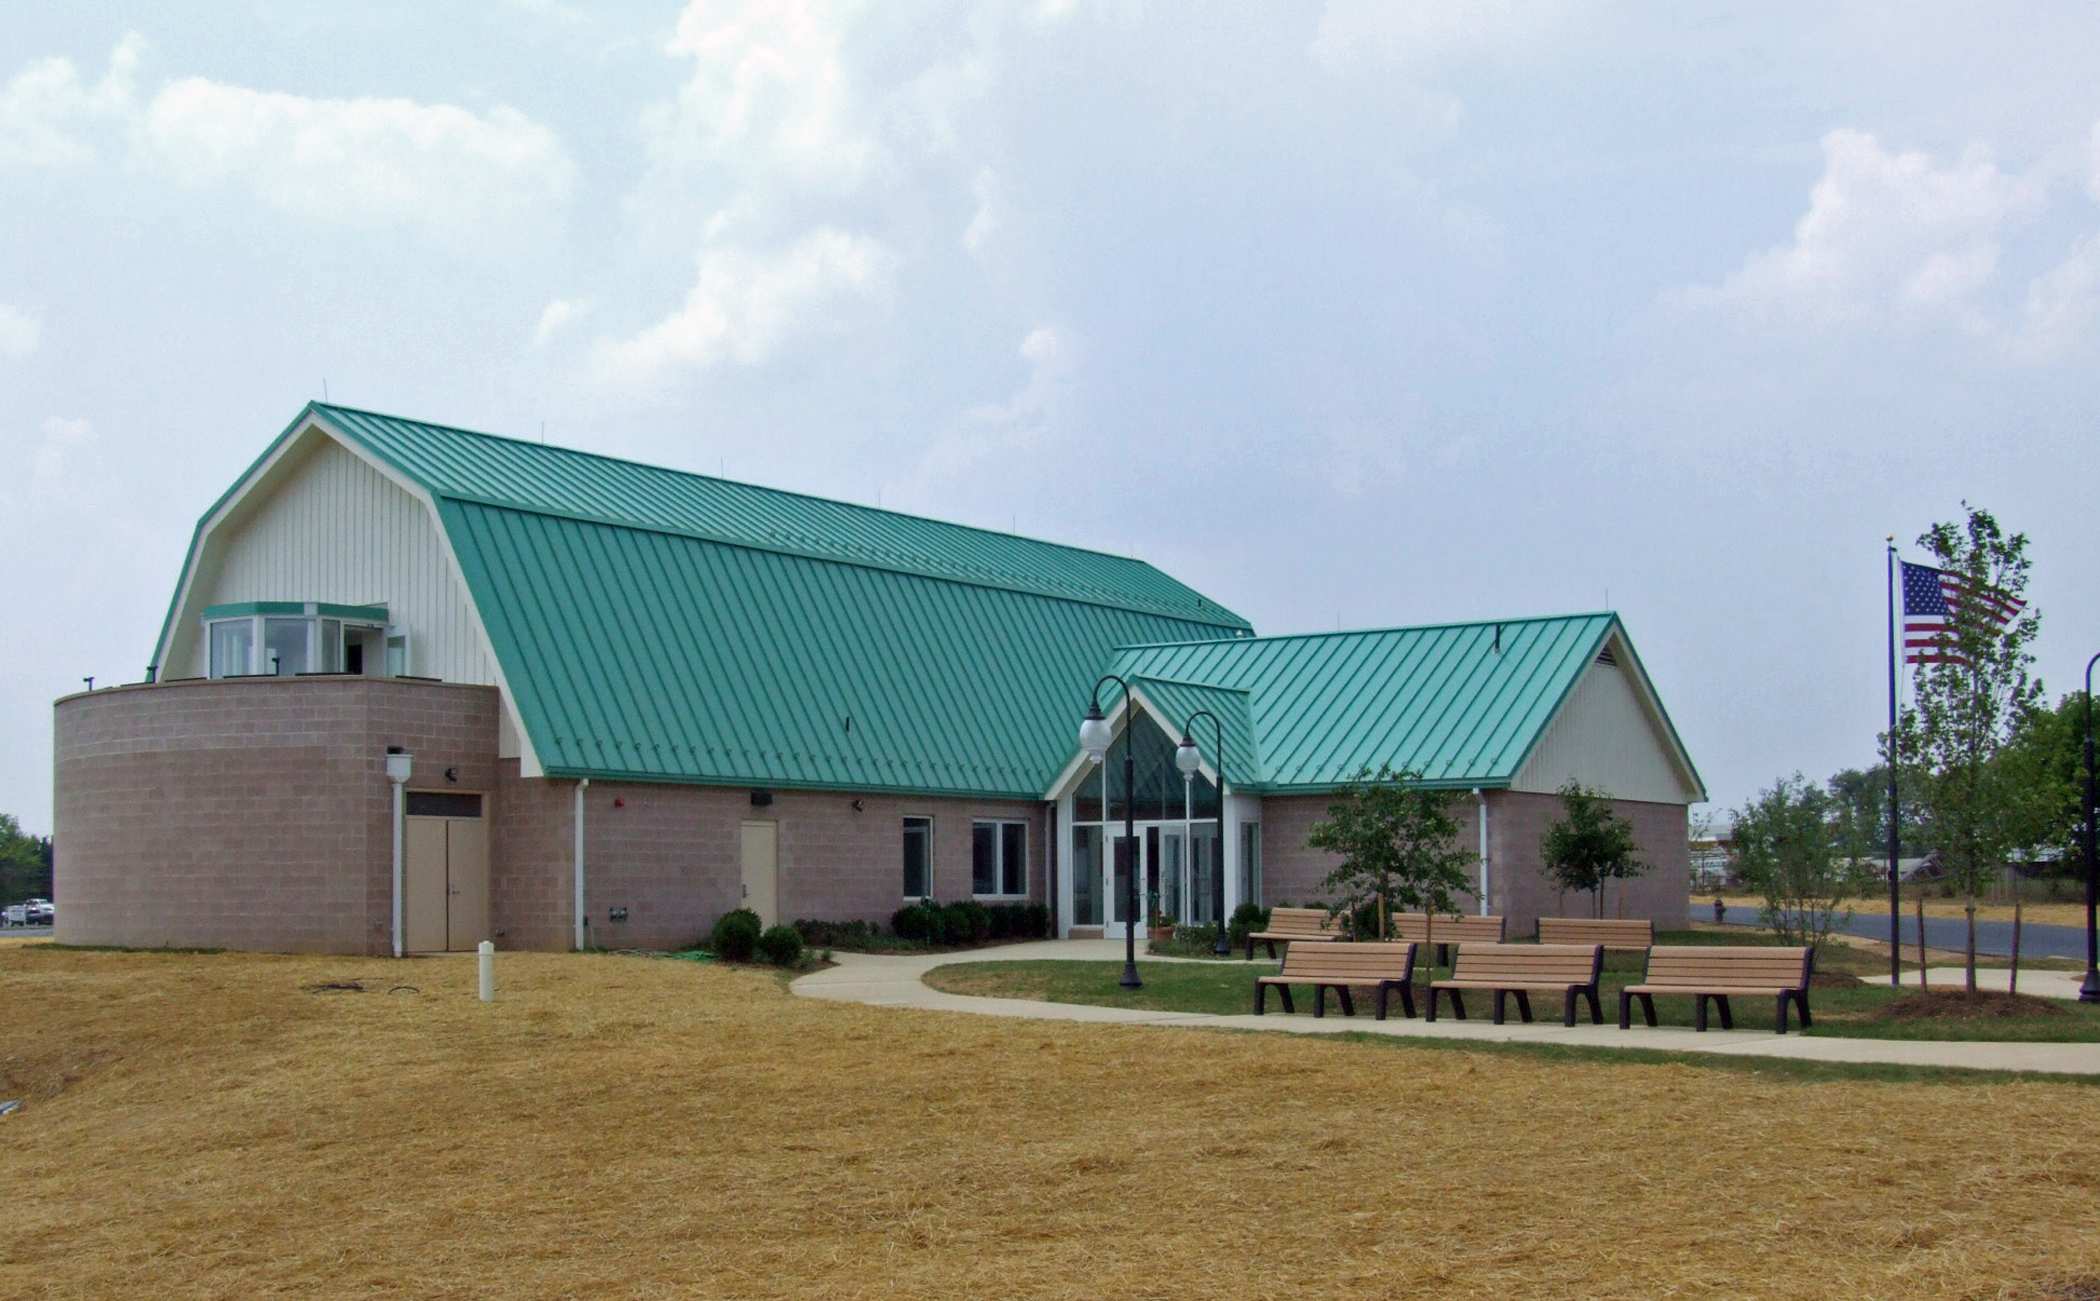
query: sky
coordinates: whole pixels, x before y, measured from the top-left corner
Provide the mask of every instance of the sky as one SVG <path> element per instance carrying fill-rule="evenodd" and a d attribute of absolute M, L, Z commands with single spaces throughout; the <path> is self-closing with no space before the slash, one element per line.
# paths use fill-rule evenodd
<path fill-rule="evenodd" d="M 2100 7 L 2082 3 L 1591 4 L 1576 0 L 1266 4 L 758 2 L 108 3 L 0 7 L 0 556 L 0 810 L 50 830 L 51 701 L 75 688 L 141 678 L 197 517 L 313 398 L 1141 556 L 1275 634 L 1617 609 L 1720 810 L 1785 776 L 1870 764 L 1885 717 L 1884 536 L 1904 543 L 1974 503 L 2031 538 L 2040 672 L 2054 698 L 2100 649 L 2100 551 L 2090 510 L 2100 462 Z"/>

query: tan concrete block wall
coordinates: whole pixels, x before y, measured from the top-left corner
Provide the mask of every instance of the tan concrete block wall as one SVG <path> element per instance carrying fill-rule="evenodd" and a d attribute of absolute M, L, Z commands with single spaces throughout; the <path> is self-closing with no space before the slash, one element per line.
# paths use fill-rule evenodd
<path fill-rule="evenodd" d="M 415 788 L 489 791 L 493 782 L 497 698 L 493 688 L 355 678 L 306 678 L 174 683 L 107 690 L 65 698 L 55 706 L 55 893 L 61 942 L 142 946 L 169 945 L 311 952 L 381 953 L 391 950 L 391 801 L 383 767 L 385 746 L 399 744 L 417 754 Z"/>
<path fill-rule="evenodd" d="M 1487 792 L 1489 824 L 1490 910 L 1507 916 L 1510 937 L 1530 936 L 1540 915 L 1592 915 L 1589 894 L 1561 897 L 1543 874 L 1538 846 L 1546 830 L 1563 815 L 1558 796 L 1497 790 Z M 1640 858 L 1652 867 L 1647 875 L 1606 889 L 1606 916 L 1651 917 L 1659 929 L 1684 927 L 1689 899 L 1689 852 L 1685 806 L 1615 800 L 1613 810 L 1633 823 Z M 1265 903 L 1287 901 L 1298 904 L 1327 895 L 1321 882 L 1340 859 L 1307 846 L 1312 827 L 1326 817 L 1332 795 L 1265 798 L 1262 806 Z M 1478 805 L 1469 793 L 1453 806 L 1453 814 L 1463 828 L 1455 844 L 1473 856 L 1478 853 Z M 1457 896 L 1464 911 L 1477 911 L 1477 896 L 1470 891 Z"/>
<path fill-rule="evenodd" d="M 971 822 L 977 818 L 1017 819 L 1029 822 L 1029 898 L 1044 901 L 1045 823 L 1042 803 L 867 795 L 844 792 L 775 791 L 772 805 L 753 806 L 749 789 L 595 781 L 586 792 L 586 905 L 592 944 L 607 947 L 675 948 L 699 942 L 722 914 L 742 904 L 741 822 L 770 820 L 778 825 L 779 919 L 868 920 L 885 925 L 902 903 L 902 818 L 933 817 L 935 894 L 944 901 L 971 897 Z M 566 804 L 573 798 L 574 782 L 518 783 L 559 788 L 564 809 L 557 818 L 564 853 L 559 875 L 561 925 L 569 926 L 572 822 Z M 522 947 L 566 947 L 567 933 L 557 943 L 541 941 L 544 929 L 521 922 L 510 941 Z M 512 890 L 535 899 L 554 893 L 525 880 L 526 869 L 514 866 Z M 614 908 L 628 909 L 625 923 L 609 920 Z"/>

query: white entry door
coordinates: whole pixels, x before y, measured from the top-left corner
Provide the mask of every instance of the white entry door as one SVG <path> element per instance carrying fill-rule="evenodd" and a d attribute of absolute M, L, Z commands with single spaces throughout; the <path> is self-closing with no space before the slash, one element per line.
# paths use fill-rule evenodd
<path fill-rule="evenodd" d="M 777 874 L 778 862 L 778 824 L 773 821 L 744 821 L 741 825 L 741 842 L 740 847 L 743 905 L 757 914 L 762 927 L 770 928 L 779 922 Z"/>

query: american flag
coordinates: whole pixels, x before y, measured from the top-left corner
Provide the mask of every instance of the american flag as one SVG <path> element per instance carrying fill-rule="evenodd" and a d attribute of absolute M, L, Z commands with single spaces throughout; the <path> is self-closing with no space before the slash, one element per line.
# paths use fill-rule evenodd
<path fill-rule="evenodd" d="M 1965 663 L 1954 645 L 1952 624 L 1963 601 L 1969 598 L 1969 586 L 1959 574 L 1901 561 L 1906 663 Z M 2013 621 L 2025 604 L 1996 589 L 1983 589 L 1975 598 L 1988 617 L 2001 627 Z"/>

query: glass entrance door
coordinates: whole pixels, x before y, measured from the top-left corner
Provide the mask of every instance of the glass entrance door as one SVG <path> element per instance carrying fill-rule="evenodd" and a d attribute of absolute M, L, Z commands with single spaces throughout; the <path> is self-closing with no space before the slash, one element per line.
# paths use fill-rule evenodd
<path fill-rule="evenodd" d="M 1108 919 L 1105 932 L 1107 938 L 1123 939 L 1132 920 L 1132 875 L 1143 871 L 1143 853 L 1144 831 L 1140 829 L 1137 840 L 1119 833 L 1112 836 L 1113 855 L 1105 885 Z M 1142 926 L 1144 901 L 1142 889 L 1136 891 L 1136 922 Z"/>

